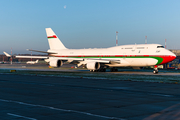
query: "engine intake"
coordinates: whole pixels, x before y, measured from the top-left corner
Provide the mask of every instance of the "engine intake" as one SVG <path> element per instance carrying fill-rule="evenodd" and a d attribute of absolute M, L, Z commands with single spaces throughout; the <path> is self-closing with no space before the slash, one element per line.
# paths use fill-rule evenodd
<path fill-rule="evenodd" d="M 58 60 L 56 59 L 54 60 L 50 60 L 49 65 L 53 67 L 59 67 L 63 65 L 63 61 L 62 60 Z"/>
<path fill-rule="evenodd" d="M 86 69 L 93 70 L 98 70 L 100 67 L 100 63 L 98 62 L 90 62 L 88 63 L 87 63 L 86 67 L 88 68 Z"/>

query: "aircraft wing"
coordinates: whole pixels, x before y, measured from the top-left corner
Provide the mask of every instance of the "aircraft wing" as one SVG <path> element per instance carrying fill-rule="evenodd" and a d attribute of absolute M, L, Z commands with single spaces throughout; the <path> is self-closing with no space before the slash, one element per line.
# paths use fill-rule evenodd
<path fill-rule="evenodd" d="M 104 59 L 102 58 L 95 58 L 97 59 L 93 58 L 76 58 L 62 57 L 58 57 L 58 59 L 63 60 L 69 60 L 82 61 L 94 61 L 102 63 L 120 63 L 120 60 Z"/>
<path fill-rule="evenodd" d="M 78 62 L 82 62 L 83 60 L 85 64 L 87 61 L 87 63 L 91 61 L 100 62 L 98 63 L 112 64 L 119 64 L 120 62 L 120 60 L 104 59 L 100 58 L 95 59 L 93 58 L 76 58 L 62 57 L 57 57 L 57 59 L 62 60 L 68 60 L 74 62 L 72 61 Z"/>
<path fill-rule="evenodd" d="M 17 58 L 33 58 L 46 59 L 49 57 L 47 56 L 14 56 Z"/>
<path fill-rule="evenodd" d="M 16 58 L 33 58 L 46 59 L 50 57 L 46 56 L 26 56 L 14 55 Z M 9 53 L 3 52 L 7 57 L 11 57 L 11 55 L 7 54 Z"/>
<path fill-rule="evenodd" d="M 95 61 L 100 63 L 111 64 L 119 64 L 120 62 L 120 60 L 105 59 L 101 58 L 76 58 L 62 57 L 52 57 L 53 58 L 61 60 L 68 60 L 74 62 L 72 61 L 80 62 L 84 61 L 84 63 L 92 61 Z M 17 55 L 14 57 L 19 58 L 34 58 L 45 59 L 52 58 L 49 56 L 23 56 Z M 27 49 L 30 51 L 41 52 L 43 53 L 56 54 L 56 53 L 42 51 L 32 50 Z M 9 53 L 3 52 L 7 57 L 11 57 L 11 55 L 7 54 Z"/>

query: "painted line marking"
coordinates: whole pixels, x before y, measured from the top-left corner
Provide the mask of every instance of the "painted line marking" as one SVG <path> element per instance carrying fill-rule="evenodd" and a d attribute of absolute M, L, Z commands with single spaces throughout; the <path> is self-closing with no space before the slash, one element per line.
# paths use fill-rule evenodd
<path fill-rule="evenodd" d="M 35 104 L 25 103 L 23 102 L 10 100 L 0 99 L 0 101 L 4 102 L 15 103 L 23 105 L 31 106 L 35 107 L 39 107 L 46 108 L 59 111 L 70 112 L 81 114 L 83 114 L 91 116 L 103 118 L 108 119 L 109 119 L 124 120 L 126 119 L 124 119 L 115 117 L 111 117 L 107 116 L 99 115 L 91 113 L 79 111 L 74 110 L 70 110 L 58 108 L 53 107 L 49 106 L 39 105 Z M 33 120 L 37 120 L 32 118 L 31 118 Z M 16 114 L 11 114 L 13 115 L 14 115 Z M 10 114 L 12 113 L 8 113 Z"/>
<path fill-rule="evenodd" d="M 153 95 L 166 97 L 173 97 L 173 95 L 160 94 L 150 94 Z"/>
<path fill-rule="evenodd" d="M 32 120 L 36 120 L 38 119 L 27 117 L 15 114 L 9 113 L 7 113 L 8 115 L 18 117 L 27 119 Z"/>

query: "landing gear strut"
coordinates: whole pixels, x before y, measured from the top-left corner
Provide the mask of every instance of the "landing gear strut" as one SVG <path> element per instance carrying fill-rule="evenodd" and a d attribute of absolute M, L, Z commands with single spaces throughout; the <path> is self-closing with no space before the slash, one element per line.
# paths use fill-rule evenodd
<path fill-rule="evenodd" d="M 154 69 L 153 73 L 156 74 L 158 73 L 158 68 L 157 67 L 159 66 L 155 65 L 154 68 Z"/>

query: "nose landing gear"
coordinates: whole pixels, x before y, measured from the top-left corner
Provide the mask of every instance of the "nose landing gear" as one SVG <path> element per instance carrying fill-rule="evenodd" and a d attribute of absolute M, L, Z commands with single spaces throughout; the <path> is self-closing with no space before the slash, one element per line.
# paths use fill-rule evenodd
<path fill-rule="evenodd" d="M 156 64 L 154 67 L 153 73 L 156 74 L 158 73 L 158 66 Z"/>

